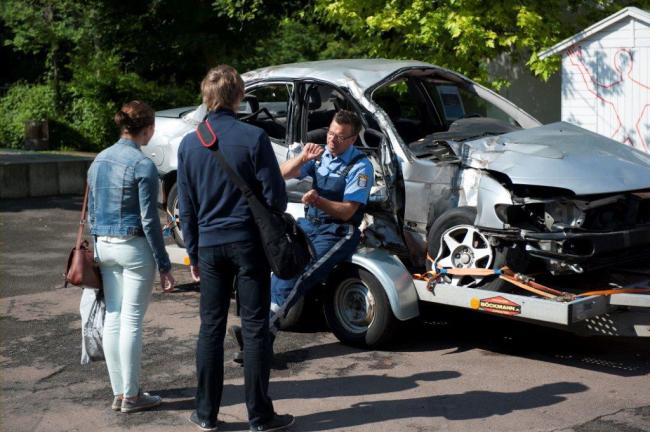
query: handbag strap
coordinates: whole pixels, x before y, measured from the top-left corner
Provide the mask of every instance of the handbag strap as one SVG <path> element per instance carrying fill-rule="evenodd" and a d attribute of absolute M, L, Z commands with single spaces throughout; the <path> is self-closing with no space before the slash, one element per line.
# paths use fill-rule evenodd
<path fill-rule="evenodd" d="M 204 146 L 209 149 L 216 158 L 230 179 L 241 191 L 251 205 L 266 207 L 261 203 L 257 197 L 252 191 L 246 182 L 233 170 L 217 147 L 218 139 L 206 120 L 199 124 L 197 132 Z M 212 136 L 211 142 L 203 139 L 207 136 Z"/>
<path fill-rule="evenodd" d="M 77 240 L 76 238 L 75 249 L 79 249 L 82 243 L 83 231 L 85 225 L 86 213 L 88 199 L 89 191 L 89 187 L 87 183 L 86 183 L 83 203 L 81 213 L 81 217 L 77 234 Z"/>

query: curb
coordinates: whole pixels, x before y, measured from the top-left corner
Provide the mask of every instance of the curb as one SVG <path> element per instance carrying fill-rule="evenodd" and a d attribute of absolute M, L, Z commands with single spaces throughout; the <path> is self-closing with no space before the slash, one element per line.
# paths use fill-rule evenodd
<path fill-rule="evenodd" d="M 0 152 L 0 199 L 50 196 L 72 194 L 83 194 L 85 185 L 87 171 L 94 158 L 94 155 L 75 156 L 63 154 L 39 153 Z"/>

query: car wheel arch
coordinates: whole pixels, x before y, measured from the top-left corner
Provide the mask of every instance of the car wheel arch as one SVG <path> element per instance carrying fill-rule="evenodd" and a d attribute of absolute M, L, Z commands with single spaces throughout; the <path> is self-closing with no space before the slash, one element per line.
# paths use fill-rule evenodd
<path fill-rule="evenodd" d="M 176 184 L 177 178 L 177 171 L 175 170 L 169 172 L 165 174 L 161 177 L 162 189 L 162 198 L 163 196 L 162 202 L 163 206 L 167 206 L 167 200 L 170 191 L 174 184 Z"/>
<path fill-rule="evenodd" d="M 386 294 L 393 315 L 400 321 L 406 321 L 419 315 L 418 299 L 415 285 L 410 277 L 403 277 L 406 275 L 411 276 L 409 272 L 397 257 L 382 249 L 362 248 L 355 253 L 350 260 L 340 264 L 332 271 L 327 282 L 327 287 L 332 287 L 341 269 L 357 269 L 364 270 L 370 273 L 376 278 Z"/>

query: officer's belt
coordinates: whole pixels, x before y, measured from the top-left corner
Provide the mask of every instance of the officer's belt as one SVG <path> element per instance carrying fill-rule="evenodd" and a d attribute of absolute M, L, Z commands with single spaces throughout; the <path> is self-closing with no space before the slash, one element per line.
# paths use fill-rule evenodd
<path fill-rule="evenodd" d="M 305 216 L 305 219 L 309 221 L 311 223 L 318 226 L 324 224 L 332 224 L 332 223 L 340 225 L 351 225 L 355 227 L 355 228 L 359 226 L 350 223 L 335 219 L 331 218 L 329 218 L 321 219 L 308 216 Z"/>

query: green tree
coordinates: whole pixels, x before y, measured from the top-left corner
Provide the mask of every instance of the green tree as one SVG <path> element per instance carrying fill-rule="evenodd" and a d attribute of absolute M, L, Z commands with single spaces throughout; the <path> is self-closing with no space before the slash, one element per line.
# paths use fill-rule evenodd
<path fill-rule="evenodd" d="M 523 55 L 531 72 L 547 80 L 559 67 L 559 58 L 553 58 L 543 61 L 539 60 L 538 53 L 627 5 L 648 6 L 648 1 L 637 2 L 600 0 L 500 0 L 493 1 L 471 0 L 317 0 L 316 10 L 325 22 L 336 24 L 348 35 L 355 45 L 364 47 L 371 57 L 410 58 L 426 61 L 459 71 L 478 81 L 498 87 L 504 83 L 500 81 L 488 82 L 488 61 L 506 53 L 516 59 Z"/>
<path fill-rule="evenodd" d="M 11 33 L 4 41 L 4 45 L 12 47 L 15 51 L 37 57 L 40 54 L 45 53 L 45 72 L 54 92 L 54 99 L 55 107 L 59 111 L 62 106 L 62 96 L 61 81 L 70 48 L 77 44 L 83 35 L 83 27 L 84 7 L 83 3 L 72 0 L 4 0 L 0 12 L 0 17 Z"/>
<path fill-rule="evenodd" d="M 184 63 L 178 59 L 182 48 L 178 47 L 171 51 L 174 32 L 167 32 L 176 21 L 164 18 L 173 12 L 164 7 L 172 3 L 179 9 L 187 8 L 177 0 L 143 0 L 126 3 L 101 0 L 88 0 L 83 3 L 67 0 L 7 0 L 0 9 L 1 27 L 5 45 L 11 48 L 16 58 L 32 55 L 35 65 L 41 59 L 40 71 L 33 80 L 36 84 L 45 83 L 52 88 L 53 98 L 43 98 L 39 115 L 51 120 L 51 141 L 54 146 L 70 147 L 97 150 L 112 142 L 116 132 L 112 122 L 112 115 L 123 102 L 137 98 L 145 100 L 158 108 L 191 103 L 195 98 L 194 87 L 185 83 L 177 84 L 175 74 L 164 75 L 176 66 L 180 71 Z M 22 126 L 16 121 L 37 113 L 29 103 L 16 106 L 19 112 L 10 120 L 10 110 L 1 111 L 4 132 L 0 134 L 5 144 L 21 146 Z M 16 94 L 32 95 L 42 91 L 40 86 L 33 86 L 23 81 L 15 84 L 3 100 L 3 107 L 17 99 Z M 166 46 L 161 49 L 157 36 Z M 17 76 L 14 71 L 4 76 Z M 211 11 L 209 4 L 204 10 Z M 32 72 L 40 68 L 37 64 Z M 10 60 L 9 65 L 16 64 Z"/>
<path fill-rule="evenodd" d="M 250 40 L 249 48 L 242 53 L 240 46 L 233 56 L 233 64 L 243 71 L 263 66 L 278 64 L 336 58 L 358 58 L 367 56 L 363 47 L 353 45 L 345 32 L 341 32 L 336 23 L 325 22 L 315 11 L 315 0 L 286 0 L 271 2 L 265 2 L 261 0 L 215 0 L 213 5 L 218 15 L 228 19 L 228 31 L 245 37 Z"/>

